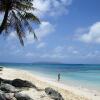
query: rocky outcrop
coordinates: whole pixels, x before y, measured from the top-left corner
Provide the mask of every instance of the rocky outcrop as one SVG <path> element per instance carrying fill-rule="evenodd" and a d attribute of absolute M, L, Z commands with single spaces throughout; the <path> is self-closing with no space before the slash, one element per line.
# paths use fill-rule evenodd
<path fill-rule="evenodd" d="M 25 87 L 32 88 L 37 88 L 35 85 L 28 81 L 19 79 L 16 79 L 12 80 L 12 85 L 19 88 Z"/>
<path fill-rule="evenodd" d="M 0 78 L 0 85 L 1 83 L 12 84 L 12 80 L 9 80 Z"/>
<path fill-rule="evenodd" d="M 22 90 L 23 91 L 26 89 L 31 88 L 35 88 L 38 92 L 39 90 L 35 85 L 28 81 L 19 79 L 9 80 L 4 79 L 0 78 L 0 100 L 34 100 L 27 95 L 28 94 L 23 94 Z M 45 88 L 45 93 L 50 96 L 51 99 L 54 100 L 64 100 L 61 94 L 57 91 L 53 89 L 48 87 L 49 88 Z M 42 98 L 40 99 L 42 100 Z M 35 100 L 37 100 L 36 98 Z M 25 88 L 26 87 L 28 88 Z"/>
<path fill-rule="evenodd" d="M 0 90 L 6 93 L 14 93 L 18 91 L 15 87 L 9 84 L 3 84 L 0 86 Z"/>
<path fill-rule="evenodd" d="M 20 93 L 16 93 L 15 96 L 16 99 L 19 100 L 34 100 L 32 99 L 28 96 L 28 95 Z"/>
<path fill-rule="evenodd" d="M 64 100 L 61 94 L 55 90 L 51 88 L 47 87 L 49 88 L 45 88 L 45 90 L 46 94 L 50 96 L 52 99 L 57 100 Z"/>
<path fill-rule="evenodd" d="M 37 88 L 35 85 L 28 81 L 22 80 L 20 79 L 8 80 L 0 78 L 0 100 L 34 100 L 32 99 L 28 96 L 28 95 L 20 93 L 19 90 L 20 92 L 20 88 L 26 87 L 29 88 Z"/>
<path fill-rule="evenodd" d="M 0 93 L 0 100 L 6 100 L 6 99 L 3 94 Z"/>
<path fill-rule="evenodd" d="M 37 89 L 37 87 L 29 81 L 24 80 L 20 79 L 8 80 L 0 78 L 0 85 L 2 83 L 9 84 L 15 87 L 20 88 L 28 87 L 29 88 L 33 88 Z"/>
<path fill-rule="evenodd" d="M 14 97 L 14 93 L 6 93 L 2 95 L 7 99 L 5 100 L 18 100 Z"/>
<path fill-rule="evenodd" d="M 0 100 L 34 100 L 28 96 L 29 95 L 18 93 L 13 94 L 11 93 L 0 93 Z"/>

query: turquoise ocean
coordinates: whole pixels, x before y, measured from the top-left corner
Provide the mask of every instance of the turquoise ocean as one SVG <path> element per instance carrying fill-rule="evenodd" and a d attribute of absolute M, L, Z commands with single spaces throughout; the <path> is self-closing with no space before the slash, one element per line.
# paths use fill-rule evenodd
<path fill-rule="evenodd" d="M 100 65 L 93 64 L 95 65 L 89 64 L 60 64 L 44 63 L 39 63 L 31 64 L 33 63 L 28 64 L 22 63 L 18 64 L 20 63 L 0 63 L 0 66 L 3 66 L 9 68 L 15 68 L 25 70 L 31 71 L 31 73 L 35 74 L 49 78 L 53 80 L 57 80 L 57 76 L 59 72 L 61 75 L 61 82 L 65 84 L 77 86 L 95 90 L 100 92 Z"/>

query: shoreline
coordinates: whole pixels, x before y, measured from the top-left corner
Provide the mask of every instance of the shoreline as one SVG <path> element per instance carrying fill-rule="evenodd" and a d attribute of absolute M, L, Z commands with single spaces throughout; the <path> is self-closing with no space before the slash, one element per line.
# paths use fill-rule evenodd
<path fill-rule="evenodd" d="M 68 100 L 100 100 L 100 94 L 98 93 L 94 93 L 94 91 L 89 90 L 85 88 L 81 87 L 70 86 L 66 84 L 66 85 L 62 83 L 59 82 L 59 83 L 56 81 L 50 80 L 50 79 L 46 77 L 42 77 L 38 75 L 33 75 L 35 74 L 30 71 L 23 70 L 12 68 L 14 69 L 10 68 L 3 67 L 2 75 L 1 73 L 0 76 L 5 79 L 12 79 L 19 78 L 31 81 L 32 82 L 37 86 L 40 88 L 42 87 L 43 88 L 48 87 L 52 87 L 58 91 L 60 91 L 60 92 L 65 99 L 66 100 L 68 99 L 66 98 L 71 98 Z"/>
<path fill-rule="evenodd" d="M 58 82 L 57 79 L 55 79 L 54 77 L 53 78 L 49 76 L 46 76 L 46 74 L 41 74 L 41 72 L 29 71 L 30 73 L 35 73 L 37 78 L 38 77 L 38 78 L 40 77 L 40 78 L 43 78 L 52 81 L 52 82 L 57 82 L 57 83 L 62 84 L 66 86 L 67 83 L 67 86 L 74 87 L 78 88 L 79 90 L 80 88 L 84 89 L 84 92 L 86 90 L 86 91 L 92 91 L 92 92 L 97 94 L 100 93 L 100 89 L 95 89 L 95 88 L 92 88 L 92 86 L 89 86 L 87 85 L 87 86 L 85 86 L 81 84 L 81 85 L 78 84 L 78 85 L 77 84 L 73 84 L 74 83 L 74 80 L 68 80 L 67 81 L 62 79 Z M 24 70 L 24 71 L 27 71 L 27 70 Z M 34 74 L 33 75 L 34 75 Z M 46 76 L 46 77 L 45 76 Z M 63 77 L 63 76 L 62 76 Z M 100 95 L 100 94 L 99 95 Z"/>

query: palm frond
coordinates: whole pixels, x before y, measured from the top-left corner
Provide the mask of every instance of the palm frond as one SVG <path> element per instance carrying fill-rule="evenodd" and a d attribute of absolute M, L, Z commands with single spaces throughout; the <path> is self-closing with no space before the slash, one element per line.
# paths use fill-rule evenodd
<path fill-rule="evenodd" d="M 23 40 L 25 37 L 27 29 L 30 32 L 28 33 L 32 33 L 34 34 L 34 38 L 37 39 L 37 37 L 34 31 L 32 26 L 31 25 L 32 21 L 34 23 L 40 24 L 40 20 L 33 14 L 29 12 L 32 11 L 34 11 L 36 8 L 33 7 L 33 3 L 31 2 L 34 0 L 0 0 L 0 13 L 3 12 L 5 13 L 3 21 L 0 27 L 0 33 L 2 33 L 2 31 L 5 31 L 5 34 L 9 34 L 9 30 L 12 29 L 10 30 L 15 30 L 19 39 L 21 44 L 24 45 L 24 40 Z M 6 14 L 6 18 L 5 16 Z M 5 19 L 7 20 L 4 20 Z"/>

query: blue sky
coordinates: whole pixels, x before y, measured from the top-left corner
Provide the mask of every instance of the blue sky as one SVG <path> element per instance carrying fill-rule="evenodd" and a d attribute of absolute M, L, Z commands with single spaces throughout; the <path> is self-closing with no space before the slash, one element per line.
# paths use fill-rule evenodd
<path fill-rule="evenodd" d="M 26 62 L 24 63 L 33 62 L 53 62 L 74 63 L 92 63 L 96 64 L 100 63 L 100 0 L 34 0 L 33 4 L 37 9 L 39 9 L 34 12 L 33 13 L 37 15 L 40 19 L 42 24 L 38 26 L 34 29 L 38 37 L 38 41 L 35 41 L 32 34 L 29 34 L 26 32 L 27 33 L 25 41 L 25 45 L 26 46 L 22 47 L 19 42 L 15 32 L 12 32 L 5 40 L 5 37 L 1 36 L 0 37 L 0 62 Z"/>

